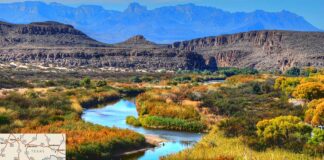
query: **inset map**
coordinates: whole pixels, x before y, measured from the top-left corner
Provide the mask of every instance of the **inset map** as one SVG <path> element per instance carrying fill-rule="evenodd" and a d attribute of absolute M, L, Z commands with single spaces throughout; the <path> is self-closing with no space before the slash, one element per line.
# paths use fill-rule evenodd
<path fill-rule="evenodd" d="M 0 134 L 0 159 L 7 160 L 66 160 L 66 134 Z"/>

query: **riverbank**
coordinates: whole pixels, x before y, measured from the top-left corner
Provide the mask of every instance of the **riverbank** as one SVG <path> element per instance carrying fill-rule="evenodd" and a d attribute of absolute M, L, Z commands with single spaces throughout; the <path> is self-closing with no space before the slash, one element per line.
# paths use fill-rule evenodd
<path fill-rule="evenodd" d="M 168 140 L 155 135 L 145 134 L 144 136 L 146 140 L 147 143 L 157 146 L 161 144 L 159 143 L 165 142 L 169 141 Z"/>
<path fill-rule="evenodd" d="M 135 103 L 135 99 L 122 99 L 114 104 L 110 104 L 104 107 L 87 109 L 83 111 L 82 118 L 84 121 L 109 127 L 118 127 L 118 128 L 131 130 L 144 135 L 146 144 L 147 142 L 151 146 L 144 145 L 121 152 L 117 152 L 116 157 L 120 156 L 125 157 L 123 156 L 130 157 L 129 159 L 159 159 L 159 157 L 178 152 L 191 146 L 195 143 L 200 140 L 202 134 L 196 133 L 184 132 L 167 130 L 155 129 L 150 129 L 142 127 L 136 127 L 126 124 L 126 116 L 132 116 L 137 117 L 138 115 Z"/>
<path fill-rule="evenodd" d="M 92 159 L 96 160 L 103 159 L 109 159 L 121 149 L 126 152 L 135 148 L 141 148 L 153 145 L 147 143 L 146 139 L 143 135 L 131 130 L 122 129 L 114 127 L 106 127 L 86 122 L 81 119 L 82 113 L 85 109 L 82 102 L 94 102 L 90 104 L 102 104 L 109 100 L 122 97 L 128 93 L 132 95 L 136 91 L 122 88 L 118 89 L 108 86 L 103 80 L 99 85 L 98 81 L 94 81 L 82 86 L 69 87 L 59 86 L 36 88 L 27 88 L 5 89 L 0 89 L 0 133 L 65 133 L 67 136 L 66 145 L 67 143 L 67 159 L 75 160 L 80 159 Z"/>
<path fill-rule="evenodd" d="M 262 151 L 257 151 L 250 148 L 242 141 L 242 137 L 225 137 L 223 132 L 215 128 L 211 131 L 197 143 L 194 147 L 181 151 L 181 152 L 164 157 L 162 157 L 162 160 L 184 160 L 182 159 L 191 160 L 195 160 L 200 159 L 198 160 L 208 159 L 223 160 L 246 159 L 269 160 L 320 160 L 323 158 L 317 157 L 312 157 L 306 154 L 300 153 L 289 152 L 289 151 L 278 148 L 272 148 Z"/>
<path fill-rule="evenodd" d="M 196 132 L 208 132 L 210 126 L 212 122 L 216 122 L 219 118 L 214 117 L 210 116 L 210 112 L 208 108 L 204 108 L 201 100 L 201 96 L 207 91 L 214 90 L 218 88 L 220 84 L 216 83 L 217 84 L 203 85 L 198 86 L 189 84 L 183 85 L 175 86 L 170 89 L 155 89 L 147 91 L 136 98 L 136 103 L 137 109 L 139 113 L 139 118 L 131 118 L 134 120 L 129 122 L 130 125 L 133 121 L 135 125 L 140 125 L 147 128 L 158 129 L 164 129 L 181 131 Z"/>
<path fill-rule="evenodd" d="M 161 143 L 168 142 L 168 140 L 155 135 L 145 134 L 144 136 L 147 143 L 148 144 L 141 147 L 133 149 L 129 151 L 126 151 L 122 153 L 120 153 L 114 156 L 115 157 L 121 157 L 128 156 L 144 152 L 150 149 L 157 147 L 161 145 Z"/>

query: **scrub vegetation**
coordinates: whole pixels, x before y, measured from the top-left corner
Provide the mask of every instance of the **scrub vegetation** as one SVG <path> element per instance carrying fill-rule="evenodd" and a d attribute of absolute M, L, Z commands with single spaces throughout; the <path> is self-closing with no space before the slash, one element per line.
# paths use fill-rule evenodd
<path fill-rule="evenodd" d="M 191 93 L 194 88 L 187 85 L 183 86 L 178 86 L 171 89 L 154 89 L 146 92 L 138 96 L 136 100 L 136 104 L 139 115 L 139 120 L 142 126 L 149 128 L 169 129 L 171 130 L 188 131 L 200 132 L 207 129 L 207 125 L 204 120 L 203 116 L 199 111 L 200 102 L 194 100 L 190 98 Z"/>
<path fill-rule="evenodd" d="M 324 154 L 324 121 L 324 71 L 310 67 L 303 69 L 293 68 L 282 74 L 278 73 L 265 73 L 250 69 L 220 68 L 215 72 L 180 71 L 176 73 L 165 73 L 157 75 L 128 74 L 115 79 L 105 80 L 101 77 L 74 77 L 70 79 L 27 79 L 23 81 L 11 81 L 10 76 L 0 78 L 3 83 L 0 87 L 6 87 L 0 91 L 0 133 L 66 133 L 68 137 L 67 143 L 68 147 L 68 159 L 110 159 L 120 153 L 142 147 L 146 145 L 144 136 L 129 130 L 105 127 L 84 122 L 80 117 L 84 108 L 98 107 L 103 104 L 131 95 L 137 95 L 136 102 L 138 117 L 128 116 L 125 121 L 131 125 L 149 128 L 196 132 L 205 132 L 206 136 L 194 146 L 179 153 L 164 157 L 162 159 L 212 159 L 221 160 L 244 159 L 322 159 Z M 225 79 L 221 84 L 214 81 Z"/>
<path fill-rule="evenodd" d="M 201 106 L 207 107 L 216 115 L 221 115 L 222 118 L 207 135 L 197 144 L 192 148 L 183 151 L 179 153 L 162 158 L 165 159 L 244 159 L 249 157 L 252 159 L 322 159 L 324 155 L 324 130 L 320 128 L 324 125 L 323 121 L 324 117 L 323 111 L 324 77 L 323 71 L 319 70 L 304 69 L 297 73 L 290 71 L 284 76 L 276 76 L 268 74 L 248 75 L 237 75 L 226 79 L 225 83 L 221 85 L 215 90 L 210 89 L 201 96 L 200 101 L 202 102 Z"/>
<path fill-rule="evenodd" d="M 115 128 L 104 127 L 87 123 L 81 120 L 81 114 L 84 107 L 94 107 L 99 104 L 118 99 L 123 96 L 127 96 L 125 90 L 128 88 L 115 88 L 108 86 L 106 81 L 92 81 L 89 77 L 82 80 L 73 82 L 74 86 L 55 85 L 55 83 L 47 82 L 52 87 L 42 88 L 26 88 L 14 90 L 2 91 L 0 99 L 0 133 L 67 133 L 67 159 L 96 159 L 111 158 L 117 154 L 145 146 L 146 144 L 144 136 L 130 130 L 126 130 Z"/>

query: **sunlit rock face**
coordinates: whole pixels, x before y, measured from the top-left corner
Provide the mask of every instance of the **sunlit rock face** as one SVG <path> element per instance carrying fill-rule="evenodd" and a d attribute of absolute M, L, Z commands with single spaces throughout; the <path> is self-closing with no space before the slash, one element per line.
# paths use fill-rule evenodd
<path fill-rule="evenodd" d="M 324 32 L 318 32 L 270 31 L 272 30 L 243 32 L 236 34 L 202 38 L 185 41 L 176 42 L 172 44 L 158 44 L 148 41 L 144 36 L 140 35 L 134 36 L 123 42 L 115 44 L 107 44 L 96 41 L 90 38 L 82 32 L 74 28 L 73 26 L 55 22 L 40 22 L 20 25 L 0 22 L 0 60 L 2 64 L 16 62 L 26 64 L 35 64 L 43 66 L 51 66 L 73 68 L 83 67 L 100 68 L 108 67 L 135 70 L 157 71 L 162 70 L 176 71 L 180 69 L 185 70 L 215 70 L 219 67 L 237 67 L 241 68 L 248 67 L 264 70 L 285 70 L 293 66 L 302 67 L 307 66 L 324 67 Z"/>
<path fill-rule="evenodd" d="M 175 71 L 180 69 L 189 70 L 202 70 L 207 69 L 204 58 L 201 55 L 191 51 L 185 51 L 169 48 L 165 45 L 158 45 L 147 40 L 141 35 L 135 36 L 122 43 L 110 45 L 95 41 L 80 31 L 71 26 L 55 22 L 51 22 L 33 23 L 25 25 L 17 25 L 4 22 L 0 24 L 0 47 L 0 61 L 3 63 L 9 63 L 14 62 L 26 64 L 35 64 L 43 66 L 48 66 L 74 68 L 82 67 L 101 68 L 105 67 L 118 68 L 122 68 L 132 70 L 138 70 L 155 71 L 162 70 Z"/>
<path fill-rule="evenodd" d="M 302 32 L 286 31 L 267 30 L 263 31 L 253 31 L 221 36 L 201 38 L 188 41 L 177 42 L 168 47 L 182 50 L 195 52 L 203 55 L 206 60 L 211 57 L 215 58 L 219 67 L 250 67 L 263 70 L 285 70 L 294 66 L 299 67 L 309 66 L 322 67 L 324 66 L 324 32 Z"/>

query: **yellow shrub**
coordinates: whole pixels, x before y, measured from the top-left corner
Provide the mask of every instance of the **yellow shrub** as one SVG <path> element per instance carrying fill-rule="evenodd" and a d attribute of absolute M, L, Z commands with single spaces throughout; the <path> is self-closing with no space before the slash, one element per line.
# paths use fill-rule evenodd
<path fill-rule="evenodd" d="M 308 108 L 305 114 L 305 122 L 306 122 L 313 125 L 313 126 L 324 125 L 324 98 L 320 99 L 311 101 L 308 105 Z"/>
<path fill-rule="evenodd" d="M 226 82 L 232 84 L 241 83 L 245 83 L 253 81 L 259 78 L 258 76 L 252 75 L 236 75 L 231 77 L 230 77 L 226 79 Z"/>
<path fill-rule="evenodd" d="M 183 100 L 181 103 L 182 105 L 195 107 L 199 107 L 201 104 L 201 102 L 199 101 Z"/>
<path fill-rule="evenodd" d="M 293 96 L 300 99 L 304 99 L 311 100 L 320 98 L 324 97 L 324 84 L 319 82 L 308 82 L 298 85 L 293 93 Z"/>
<path fill-rule="evenodd" d="M 278 89 L 282 91 L 288 95 L 289 95 L 294 91 L 296 86 L 300 84 L 301 78 L 291 77 L 280 77 L 276 79 L 275 82 L 274 88 L 277 89 Z"/>
<path fill-rule="evenodd" d="M 76 112 L 80 113 L 84 110 L 83 109 L 76 97 L 72 97 L 71 100 L 71 108 L 73 108 Z"/>
<path fill-rule="evenodd" d="M 316 75 L 312 75 L 309 77 L 303 78 L 301 81 L 301 83 L 312 82 L 317 82 L 324 83 L 324 75 L 320 74 L 314 74 Z"/>

